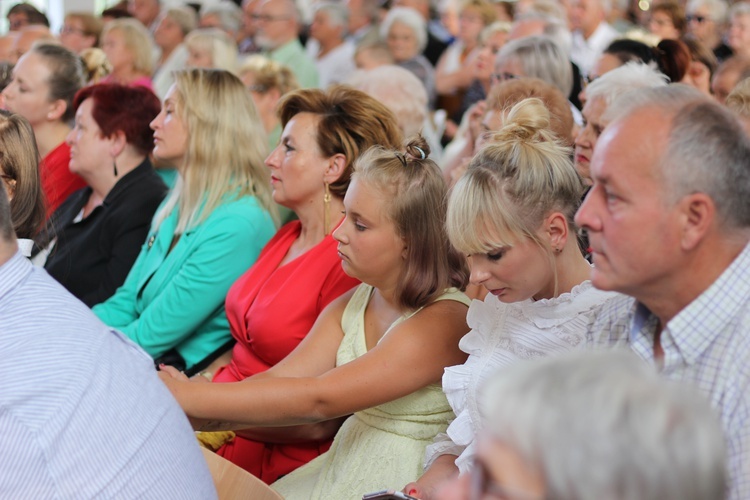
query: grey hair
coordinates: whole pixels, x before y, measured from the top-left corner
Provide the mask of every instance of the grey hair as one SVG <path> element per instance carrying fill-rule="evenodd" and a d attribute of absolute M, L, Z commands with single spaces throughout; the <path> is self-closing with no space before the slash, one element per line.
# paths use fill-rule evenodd
<path fill-rule="evenodd" d="M 404 137 L 411 137 L 420 133 L 428 116 L 428 95 L 422 82 L 410 71 L 395 65 L 383 65 L 367 71 L 357 71 L 349 79 L 347 83 L 357 89 L 362 91 L 375 98 L 393 112 Z"/>
<path fill-rule="evenodd" d="M 516 18 L 516 22 L 533 21 L 539 21 L 543 23 L 543 34 L 557 43 L 569 56 L 572 45 L 572 36 L 567 25 L 567 18 L 561 19 L 548 13 L 533 10 Z"/>
<path fill-rule="evenodd" d="M 562 500 L 681 500 L 724 499 L 726 494 L 725 449 L 722 429 L 706 400 L 688 388 L 660 378 L 653 370 L 628 351 L 582 351 L 535 361 L 517 363 L 499 372 L 484 388 L 480 402 L 480 409 L 490 435 L 512 449 L 544 478 L 547 498 Z"/>
<path fill-rule="evenodd" d="M 667 144 L 662 157 L 661 169 L 668 195 L 673 202 L 691 193 L 701 192 L 710 196 L 716 208 L 717 218 L 726 229 L 750 229 L 750 170 L 747 166 L 747 160 L 750 156 L 750 140 L 738 120 L 731 112 L 693 88 L 679 84 L 673 84 L 666 87 L 643 89 L 626 95 L 615 101 L 605 114 L 605 118 L 620 119 L 644 108 L 661 110 L 672 117 L 672 126 Z"/>
<path fill-rule="evenodd" d="M 207 6 L 201 10 L 201 17 L 204 17 L 208 15 L 216 15 L 218 18 L 222 29 L 228 32 L 235 34 L 239 31 L 242 25 L 242 12 L 241 8 L 232 2 L 227 0 L 223 0 L 215 4 Z"/>
<path fill-rule="evenodd" d="M 163 15 L 164 17 L 168 17 L 178 24 L 183 34 L 186 35 L 197 27 L 197 17 L 195 11 L 191 7 L 183 6 L 176 7 L 173 7 L 166 10 Z"/>
<path fill-rule="evenodd" d="M 639 62 L 633 61 L 606 73 L 592 82 L 586 89 L 587 99 L 603 98 L 607 108 L 621 95 L 634 90 L 645 88 L 663 87 L 667 85 L 669 81 L 668 77 L 650 66 Z"/>
<path fill-rule="evenodd" d="M 573 84 L 573 80 L 571 64 L 563 48 L 552 39 L 546 36 L 529 36 L 506 43 L 496 56 L 495 69 L 501 64 L 510 60 L 515 60 L 522 66 L 525 77 L 536 77 L 556 87 L 566 96 L 570 94 Z"/>
<path fill-rule="evenodd" d="M 408 27 L 414 32 L 418 46 L 418 52 L 420 53 L 425 49 L 427 42 L 426 22 L 419 12 L 414 9 L 406 7 L 397 7 L 391 9 L 385 17 L 380 27 L 380 35 L 383 40 L 387 39 L 388 34 L 393 24 L 398 22 Z"/>
<path fill-rule="evenodd" d="M 693 13 L 702 6 L 706 6 L 710 13 L 710 18 L 717 23 L 722 23 L 726 22 L 728 8 L 726 2 L 722 0 L 690 0 L 687 5 L 686 12 L 689 13 Z"/>
<path fill-rule="evenodd" d="M 349 19 L 349 10 L 347 6 L 342 3 L 336 3 L 327 1 L 317 4 L 314 10 L 315 13 L 320 12 L 326 13 L 330 22 L 336 26 L 342 28 L 341 37 L 347 36 Z"/>
<path fill-rule="evenodd" d="M 738 2 L 733 5 L 729 10 L 729 18 L 732 19 L 739 16 L 746 15 L 750 15 L 750 2 Z"/>

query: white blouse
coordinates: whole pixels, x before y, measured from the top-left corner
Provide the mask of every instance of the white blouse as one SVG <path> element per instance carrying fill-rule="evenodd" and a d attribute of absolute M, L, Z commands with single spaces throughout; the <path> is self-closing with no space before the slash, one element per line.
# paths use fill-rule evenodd
<path fill-rule="evenodd" d="M 490 294 L 483 301 L 473 300 L 466 319 L 471 331 L 461 339 L 459 347 L 470 356 L 464 364 L 446 368 L 442 381 L 443 389 L 456 416 L 444 435 L 440 433 L 426 451 L 425 470 L 439 456 L 445 454 L 457 455 L 456 464 L 462 474 L 469 469 L 475 452 L 475 438 L 481 423 L 477 397 L 483 384 L 501 368 L 505 367 L 516 361 L 535 359 L 583 347 L 588 326 L 604 303 L 620 295 L 595 289 L 590 281 L 585 281 L 568 292 L 555 298 L 536 301 L 530 300 L 507 304 Z"/>

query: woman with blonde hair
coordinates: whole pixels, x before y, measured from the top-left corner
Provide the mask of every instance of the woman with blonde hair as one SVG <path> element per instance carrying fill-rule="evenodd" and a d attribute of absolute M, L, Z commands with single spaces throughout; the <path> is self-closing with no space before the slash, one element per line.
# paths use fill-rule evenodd
<path fill-rule="evenodd" d="M 480 385 L 499 368 L 521 360 L 542 357 L 584 346 L 587 323 L 605 302 L 617 294 L 595 290 L 589 279 L 591 268 L 579 248 L 573 218 L 585 189 L 570 159 L 571 151 L 550 130 L 550 114 L 540 99 L 532 98 L 520 102 L 510 110 L 502 127 L 477 154 L 452 190 L 448 204 L 447 230 L 451 243 L 463 254 L 468 255 L 472 284 L 485 287 L 490 292 L 483 301 L 473 301 L 466 320 L 472 329 L 461 341 L 461 348 L 469 357 L 464 364 L 447 368 L 443 377 L 443 389 L 456 415 L 446 434 L 440 435 L 426 452 L 426 472 L 418 482 L 407 485 L 406 492 L 422 498 L 432 498 L 436 485 L 460 472 L 470 470 L 475 452 L 474 439 L 480 424 L 476 400 Z"/>
<path fill-rule="evenodd" d="M 273 234 L 272 204 L 267 171 L 263 165 L 266 141 L 253 104 L 240 80 L 229 72 L 214 70 L 187 70 L 176 73 L 176 81 L 168 93 L 161 111 L 151 124 L 154 131 L 154 157 L 175 164 L 179 173 L 177 183 L 154 217 L 148 238 L 124 283 L 111 298 L 92 309 L 104 323 L 121 331 L 142 347 L 153 357 L 188 370 L 197 370 L 212 360 L 213 355 L 224 352 L 231 337 L 224 307 L 224 299 L 231 284 L 254 263 L 262 247 Z"/>
<path fill-rule="evenodd" d="M 19 245 L 26 256 L 30 255 L 33 238 L 38 234 L 46 219 L 44 199 L 38 167 L 39 157 L 32 128 L 28 121 L 19 115 L 0 109 L 0 179 L 10 202 L 10 212 L 13 228 L 19 241 Z"/>
<path fill-rule="evenodd" d="M 203 28 L 191 31 L 185 38 L 184 42 L 188 50 L 187 67 L 192 68 L 220 69 L 236 73 L 238 61 L 238 51 L 236 43 L 227 33 L 217 28 Z"/>
<path fill-rule="evenodd" d="M 101 46 L 105 53 L 112 67 L 111 73 L 100 81 L 104 83 L 115 83 L 130 86 L 143 86 L 152 90 L 151 78 L 153 71 L 153 57 L 151 40 L 148 31 L 139 21 L 129 18 L 125 18 L 112 21 L 106 24 L 103 30 Z"/>
<path fill-rule="evenodd" d="M 270 149 L 274 149 L 278 143 L 282 132 L 280 120 L 276 112 L 279 101 L 285 95 L 300 88 L 295 75 L 289 67 L 260 55 L 251 55 L 239 66 L 238 75 L 249 91 L 257 108 L 267 134 Z"/>
<path fill-rule="evenodd" d="M 254 426 L 294 426 L 327 421 L 352 414 L 338 432 L 328 452 L 271 485 L 287 499 L 347 498 L 391 484 L 401 484 L 420 470 L 424 449 L 435 434 L 443 430 L 453 416 L 437 383 L 445 367 L 464 360 L 457 343 L 467 330 L 465 322 L 468 300 L 459 290 L 466 284 L 465 259 L 449 246 L 444 229 L 446 186 L 436 164 L 427 158 L 430 149 L 420 137 L 409 142 L 405 152 L 374 146 L 356 161 L 355 170 L 343 202 L 345 219 L 334 232 L 344 272 L 364 283 L 331 303 L 320 315 L 304 341 L 280 363 L 264 373 L 238 383 L 202 384 L 189 381 L 169 367 L 161 376 L 196 427 L 238 429 Z"/>

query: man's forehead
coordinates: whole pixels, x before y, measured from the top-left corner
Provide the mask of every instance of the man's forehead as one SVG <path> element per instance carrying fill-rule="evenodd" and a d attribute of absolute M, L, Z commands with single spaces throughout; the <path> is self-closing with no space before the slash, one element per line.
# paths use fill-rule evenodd
<path fill-rule="evenodd" d="M 671 125 L 671 121 L 661 113 L 653 109 L 644 108 L 630 113 L 611 122 L 603 131 L 597 142 L 592 159 L 591 166 L 592 176 L 605 179 L 620 175 L 621 167 L 627 166 L 628 171 L 638 170 L 645 174 L 652 173 L 668 142 Z"/>

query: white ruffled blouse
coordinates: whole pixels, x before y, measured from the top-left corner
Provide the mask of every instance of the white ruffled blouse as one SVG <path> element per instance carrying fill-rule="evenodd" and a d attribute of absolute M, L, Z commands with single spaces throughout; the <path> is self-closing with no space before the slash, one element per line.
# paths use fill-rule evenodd
<path fill-rule="evenodd" d="M 444 391 L 456 417 L 445 433 L 437 436 L 434 443 L 427 447 L 425 458 L 425 470 L 439 456 L 445 454 L 457 455 L 456 464 L 462 474 L 468 470 L 475 452 L 474 438 L 480 428 L 480 416 L 477 399 L 481 386 L 499 369 L 519 360 L 535 359 L 583 347 L 588 325 L 602 305 L 619 294 L 601 291 L 593 287 L 590 281 L 585 281 L 568 292 L 555 298 L 536 301 L 530 300 L 507 304 L 490 294 L 483 301 L 475 300 L 471 303 L 466 320 L 471 330 L 460 341 L 460 348 L 470 356 L 464 364 L 446 368 L 442 381 Z"/>

